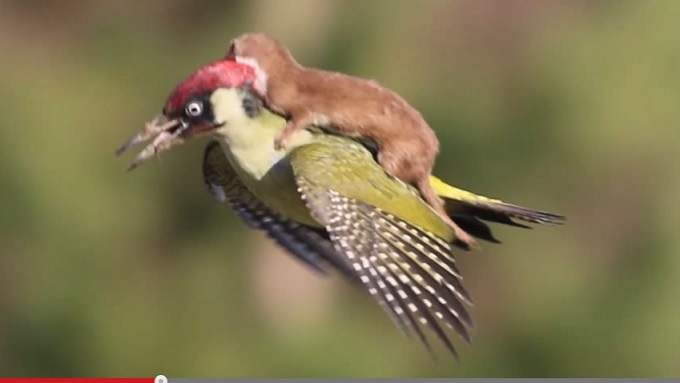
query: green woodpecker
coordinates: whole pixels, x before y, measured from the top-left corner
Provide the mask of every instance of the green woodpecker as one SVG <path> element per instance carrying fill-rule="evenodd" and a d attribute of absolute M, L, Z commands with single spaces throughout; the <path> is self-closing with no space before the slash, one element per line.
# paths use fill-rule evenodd
<path fill-rule="evenodd" d="M 405 333 L 414 334 L 429 348 L 428 340 L 423 329 L 429 327 L 455 356 L 456 351 L 444 328 L 451 328 L 467 342 L 473 322 L 465 307 L 472 300 L 461 283 L 462 278 L 452 254 L 452 246 L 457 244 L 452 228 L 419 196 L 418 190 L 390 175 L 379 165 L 370 144 L 334 134 L 312 126 L 294 135 L 284 149 L 275 149 L 273 142 L 287 122 L 264 107 L 261 99 L 253 89 L 255 70 L 248 65 L 229 60 L 221 60 L 202 67 L 174 89 L 168 99 L 161 115 L 146 125 L 145 129 L 118 150 L 118 154 L 144 141 L 154 139 L 136 158 L 130 169 L 159 153 L 199 135 L 210 134 L 214 139 L 206 148 L 203 161 L 203 177 L 216 200 L 228 202 L 248 225 L 266 232 L 278 243 L 313 268 L 323 271 L 330 265 L 352 280 L 364 286 Z M 512 219 L 536 223 L 562 223 L 562 216 L 504 203 L 455 188 L 432 176 L 431 184 L 443 201 L 450 218 L 470 234 L 480 239 L 498 243 L 484 220 L 526 228 Z"/>

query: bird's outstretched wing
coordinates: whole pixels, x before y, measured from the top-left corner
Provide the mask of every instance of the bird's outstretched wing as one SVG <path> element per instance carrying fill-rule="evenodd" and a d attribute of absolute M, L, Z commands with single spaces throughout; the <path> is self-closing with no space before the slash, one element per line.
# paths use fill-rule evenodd
<path fill-rule="evenodd" d="M 334 146 L 335 141 L 330 139 L 300 147 L 291 152 L 290 160 L 299 189 L 314 218 L 324 224 L 337 251 L 344 257 L 369 292 L 406 334 L 415 333 L 428 349 L 430 345 L 421 327 L 429 327 L 455 356 L 456 351 L 443 326 L 451 327 L 464 339 L 469 341 L 468 330 L 474 325 L 463 303 L 472 303 L 461 283 L 461 276 L 451 252 L 451 235 L 446 238 L 421 228 L 430 227 L 437 229 L 437 225 L 420 225 L 416 220 L 430 218 L 421 216 L 409 216 L 410 212 L 432 211 L 428 208 L 422 209 L 424 202 L 404 184 L 388 176 L 372 158 L 370 153 L 361 146 L 347 141 L 339 142 L 340 148 Z"/>
<path fill-rule="evenodd" d="M 220 202 L 228 202 L 241 218 L 251 227 L 264 231 L 279 244 L 312 268 L 323 273 L 328 262 L 344 274 L 352 278 L 356 278 L 345 259 L 338 254 L 324 230 L 310 227 L 291 221 L 264 205 L 241 181 L 217 141 L 211 141 L 206 147 L 202 166 L 204 181 L 213 197 Z"/>

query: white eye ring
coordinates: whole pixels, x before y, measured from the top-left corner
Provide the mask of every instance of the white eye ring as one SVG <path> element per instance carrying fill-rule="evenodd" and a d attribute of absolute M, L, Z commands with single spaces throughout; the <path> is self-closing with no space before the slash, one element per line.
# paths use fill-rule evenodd
<path fill-rule="evenodd" d="M 197 101 L 194 101 L 186 105 L 185 110 L 185 111 L 187 115 L 192 117 L 196 117 L 200 116 L 203 110 L 203 106 L 201 102 Z"/>

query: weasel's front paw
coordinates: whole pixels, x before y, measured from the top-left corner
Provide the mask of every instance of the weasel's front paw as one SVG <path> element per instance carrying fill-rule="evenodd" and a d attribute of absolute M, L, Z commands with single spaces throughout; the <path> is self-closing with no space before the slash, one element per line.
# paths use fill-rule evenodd
<path fill-rule="evenodd" d="M 274 148 L 277 150 L 282 150 L 286 148 L 289 142 L 290 137 L 290 133 L 282 132 L 274 138 Z"/>

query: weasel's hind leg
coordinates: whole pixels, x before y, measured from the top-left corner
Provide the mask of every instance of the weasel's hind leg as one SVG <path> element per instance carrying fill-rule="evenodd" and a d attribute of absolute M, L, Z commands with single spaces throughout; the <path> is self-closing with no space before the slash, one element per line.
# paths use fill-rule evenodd
<path fill-rule="evenodd" d="M 426 170 L 426 166 L 422 163 L 418 163 L 413 160 L 409 161 L 403 161 L 408 156 L 400 155 L 395 155 L 396 151 L 391 147 L 382 147 L 378 154 L 378 161 L 385 170 L 391 175 L 417 187 L 424 201 L 431 206 L 436 213 L 453 229 L 455 237 L 455 244 L 465 249 L 480 248 L 475 239 L 456 224 L 448 215 L 442 201 L 436 193 L 431 184 L 429 179 L 430 172 Z M 424 173 L 423 177 L 416 176 Z"/>
<path fill-rule="evenodd" d="M 423 198 L 448 225 L 453 229 L 456 240 L 456 243 L 467 249 L 479 248 L 479 246 L 475 239 L 456 224 L 448 215 L 444 207 L 442 200 L 438 197 L 429 180 L 429 174 L 424 181 L 418 181 L 417 186 Z"/>

